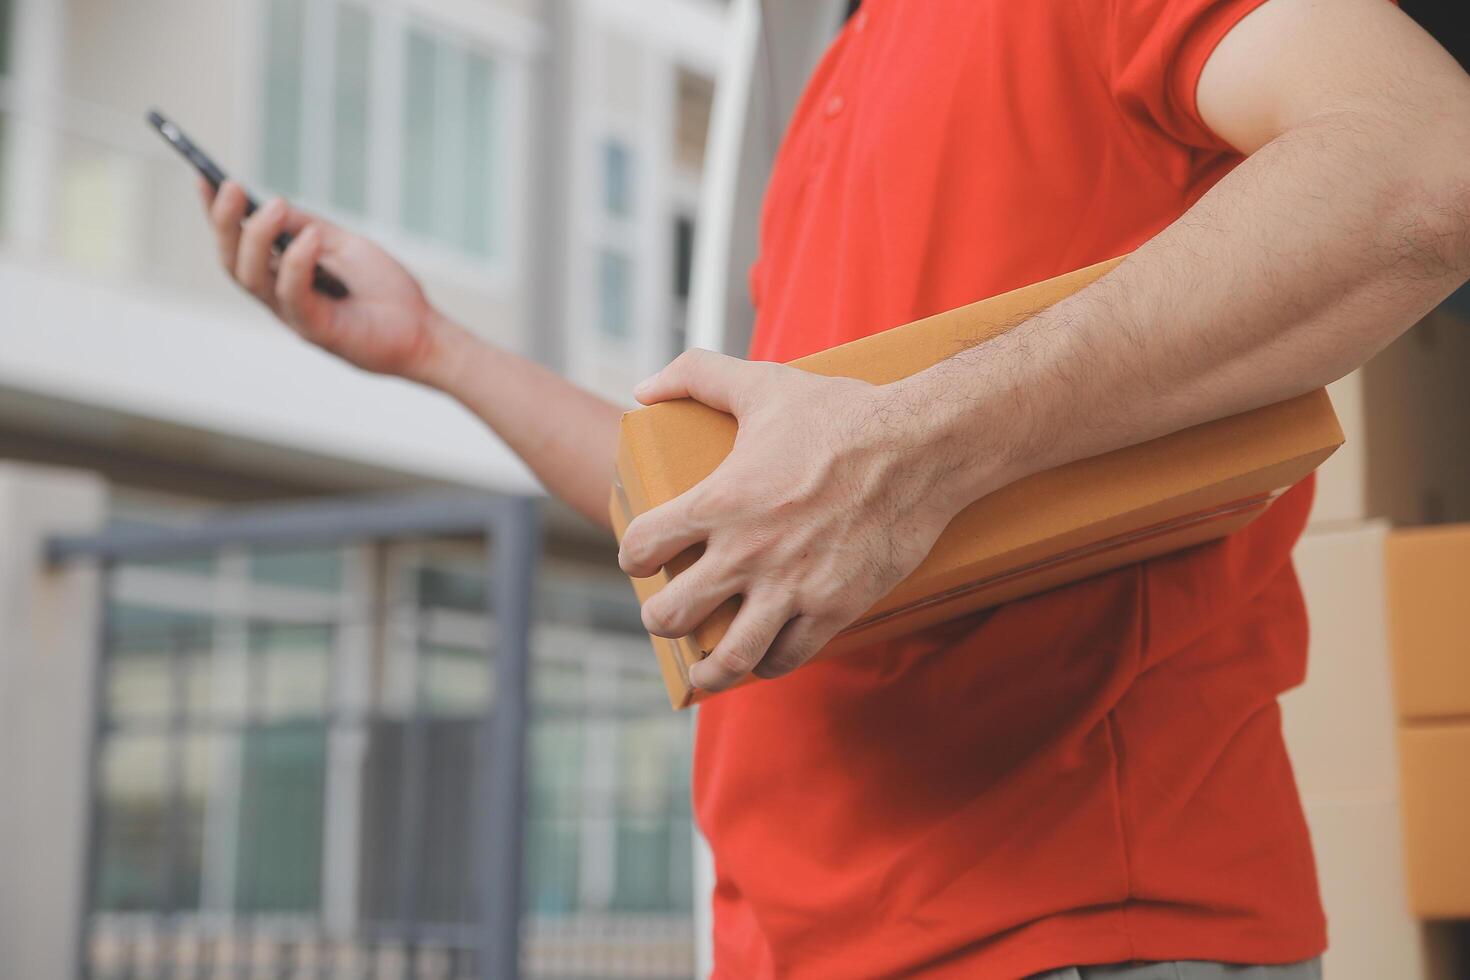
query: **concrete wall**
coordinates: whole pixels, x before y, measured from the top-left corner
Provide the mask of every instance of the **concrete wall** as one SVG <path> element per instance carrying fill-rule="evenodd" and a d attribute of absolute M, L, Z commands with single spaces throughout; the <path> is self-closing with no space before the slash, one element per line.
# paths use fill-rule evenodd
<path fill-rule="evenodd" d="M 0 975 L 19 978 L 62 978 L 73 975 L 83 892 L 93 680 L 98 634 L 98 575 L 89 565 L 46 568 L 41 550 L 48 534 L 95 530 L 105 518 L 105 488 L 95 477 L 76 471 L 52 470 L 0 462 L 0 798 Z"/>

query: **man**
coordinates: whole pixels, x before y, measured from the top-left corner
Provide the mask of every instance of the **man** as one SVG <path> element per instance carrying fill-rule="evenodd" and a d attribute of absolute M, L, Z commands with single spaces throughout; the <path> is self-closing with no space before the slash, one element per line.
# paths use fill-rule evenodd
<path fill-rule="evenodd" d="M 705 543 L 704 557 L 643 608 L 653 633 L 683 635 L 729 595 L 743 596 L 736 624 L 692 679 L 718 691 L 751 672 L 770 679 L 709 701 L 700 718 L 695 789 L 698 819 L 716 854 L 716 974 L 721 977 L 1018 976 L 1223 976 L 1248 963 L 1271 979 L 1313 975 L 1326 939 L 1309 844 L 1281 734 L 1276 697 L 1304 677 L 1306 618 L 1288 555 L 1310 508 L 1310 479 L 1238 535 L 947 624 L 896 643 L 795 669 L 917 564 L 950 518 L 966 503 L 1027 474 L 1315 389 L 1360 365 L 1470 276 L 1470 78 L 1387 0 L 866 0 L 825 56 L 797 110 L 771 177 L 752 289 L 758 312 L 751 357 L 778 362 L 1135 249 L 1114 273 L 991 343 L 883 388 L 700 352 L 685 355 L 636 390 L 641 402 L 691 396 L 739 417 L 739 438 L 729 459 L 703 485 L 632 523 L 619 556 L 625 571 L 645 575 L 690 544 Z M 226 268 L 302 335 L 364 368 L 411 377 L 458 396 L 528 461 L 547 488 L 604 523 L 619 409 L 477 339 L 437 314 L 402 268 L 370 244 L 274 202 L 241 227 L 242 193 L 228 186 L 210 206 Z M 307 288 L 318 258 L 353 285 L 353 299 L 335 304 Z M 269 245 L 283 226 L 301 233 L 273 271 Z"/>

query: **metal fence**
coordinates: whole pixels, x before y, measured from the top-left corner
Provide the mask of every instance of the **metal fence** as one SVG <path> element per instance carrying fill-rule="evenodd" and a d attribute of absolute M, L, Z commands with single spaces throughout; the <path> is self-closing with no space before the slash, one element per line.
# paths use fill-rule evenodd
<path fill-rule="evenodd" d="M 687 719 L 669 712 L 626 584 L 575 562 L 536 562 L 539 543 L 534 504 L 526 500 L 445 495 L 387 500 L 331 502 L 237 512 L 188 528 L 116 527 L 102 535 L 53 541 L 54 560 L 97 559 L 106 571 L 96 719 L 87 913 L 79 927 L 79 975 L 97 978 L 246 978 L 677 977 L 693 973 Z"/>

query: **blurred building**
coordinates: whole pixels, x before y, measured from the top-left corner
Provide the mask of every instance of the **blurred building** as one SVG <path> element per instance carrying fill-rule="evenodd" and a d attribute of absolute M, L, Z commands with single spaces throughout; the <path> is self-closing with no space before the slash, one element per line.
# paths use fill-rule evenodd
<path fill-rule="evenodd" d="M 534 493 L 528 472 L 474 419 L 442 396 L 352 370 L 298 342 L 224 279 L 215 260 L 189 170 L 142 122 L 157 106 L 259 194 L 279 193 L 380 241 L 406 261 L 441 307 L 494 342 L 541 358 L 615 400 L 682 347 L 698 190 L 727 9 L 717 0 L 137 0 L 0 0 L 0 453 L 18 486 L 77 486 L 43 466 L 92 474 L 94 525 L 115 529 L 181 525 L 237 505 L 435 488 Z M 297 548 L 234 546 L 176 560 L 120 560 L 108 574 L 99 666 L 0 694 L 89 714 L 85 804 L 48 818 L 23 846 L 47 848 L 63 886 L 74 864 L 86 881 L 75 913 L 28 920 L 68 946 L 46 964 L 82 962 L 97 976 L 221 975 L 476 976 L 471 848 L 477 737 L 496 690 L 484 541 L 472 535 Z M 604 538 L 565 511 L 548 506 L 537 585 L 523 945 L 532 976 L 688 976 L 693 964 L 687 717 L 669 713 L 632 597 Z M 63 747 L 28 742 L 0 749 L 0 777 L 68 764 Z M 37 934 L 0 936 L 0 974 L 8 953 L 41 947 Z M 29 805 L 0 784 L 9 812 Z"/>

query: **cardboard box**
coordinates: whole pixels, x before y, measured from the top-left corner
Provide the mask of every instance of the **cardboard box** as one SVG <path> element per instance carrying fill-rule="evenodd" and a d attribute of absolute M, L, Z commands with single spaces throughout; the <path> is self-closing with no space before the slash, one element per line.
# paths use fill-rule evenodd
<path fill-rule="evenodd" d="M 1413 724 L 1401 728 L 1400 741 L 1403 822 L 1410 903 L 1415 914 L 1423 918 L 1470 918 L 1470 819 L 1470 723 L 1460 724 Z"/>
<path fill-rule="evenodd" d="M 1390 637 L 1394 665 L 1396 698 L 1400 717 L 1406 720 L 1458 719 L 1470 725 L 1470 525 L 1460 524 L 1393 530 L 1385 543 Z"/>
<path fill-rule="evenodd" d="M 1309 474 L 1344 441 L 1325 392 L 1320 391 L 1031 476 L 977 501 L 957 515 L 919 568 L 822 650 L 823 656 L 843 652 L 1238 530 L 1263 511 L 1277 493 Z M 1101 277 L 1120 260 L 1112 260 L 793 361 L 793 365 L 822 375 L 855 377 L 878 385 L 912 375 L 962 350 L 981 344 Z M 618 537 L 632 518 L 685 492 L 715 469 L 732 448 L 737 425 L 732 417 L 684 398 L 623 415 L 611 514 Z M 731 599 L 689 637 L 655 644 L 674 707 L 685 707 L 703 695 L 688 684 L 688 667 L 712 651 L 732 620 L 739 599 Z M 699 557 L 695 548 L 672 560 L 660 574 L 634 584 L 643 601 Z"/>

